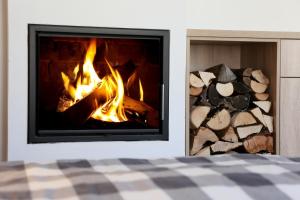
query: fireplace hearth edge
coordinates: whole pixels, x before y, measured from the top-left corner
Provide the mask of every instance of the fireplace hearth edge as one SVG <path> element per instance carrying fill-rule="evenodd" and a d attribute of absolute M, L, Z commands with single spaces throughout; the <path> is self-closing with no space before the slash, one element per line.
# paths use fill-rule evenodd
<path fill-rule="evenodd" d="M 43 143 L 66 142 L 80 142 L 103 141 L 136 141 L 159 140 L 169 140 L 168 125 L 169 77 L 169 30 L 136 29 L 114 28 L 65 26 L 50 25 L 28 24 L 28 62 L 29 66 L 28 99 L 28 143 Z M 130 128 L 124 129 L 40 129 L 38 123 L 38 109 L 40 102 L 38 92 L 39 83 L 38 79 L 39 69 L 39 58 L 40 54 L 39 49 L 39 36 L 45 36 L 58 37 L 62 36 L 73 37 L 90 37 L 142 39 L 147 39 L 152 38 L 159 39 L 161 43 L 160 48 L 161 52 L 160 53 L 161 58 L 160 62 L 161 66 L 160 97 L 161 104 L 159 107 L 159 117 L 160 125 L 156 128 L 140 128 L 134 129 Z"/>

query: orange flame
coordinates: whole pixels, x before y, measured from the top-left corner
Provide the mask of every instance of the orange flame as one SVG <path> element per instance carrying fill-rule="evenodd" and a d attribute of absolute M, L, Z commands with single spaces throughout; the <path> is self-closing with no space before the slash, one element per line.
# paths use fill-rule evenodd
<path fill-rule="evenodd" d="M 94 69 L 93 62 L 96 52 L 96 39 L 91 40 L 91 41 L 87 51 L 84 63 L 82 67 L 82 74 L 78 75 L 80 68 L 79 63 L 74 69 L 72 78 L 68 77 L 63 71 L 61 74 L 65 89 L 72 98 L 73 102 L 71 103 L 70 107 L 78 101 L 82 99 L 92 92 L 95 88 L 100 87 L 104 87 L 106 92 L 106 102 L 98 107 L 98 109 L 93 113 L 91 117 L 95 119 L 104 121 L 113 122 L 118 122 L 127 121 L 127 119 L 123 105 L 124 93 L 124 87 L 122 78 L 118 71 L 113 69 L 109 62 L 105 59 L 106 63 L 110 70 L 111 74 L 104 77 L 101 80 Z M 72 84 L 76 79 L 76 87 Z M 140 88 L 142 87 L 140 82 Z"/>

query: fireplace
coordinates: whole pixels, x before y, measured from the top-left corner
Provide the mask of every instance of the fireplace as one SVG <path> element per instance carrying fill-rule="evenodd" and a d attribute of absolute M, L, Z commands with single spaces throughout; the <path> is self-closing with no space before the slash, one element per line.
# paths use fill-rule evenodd
<path fill-rule="evenodd" d="M 79 27 L 29 24 L 28 28 L 29 38 L 29 82 L 28 127 L 28 143 L 61 142 L 92 141 L 103 141 L 156 140 L 168 140 L 168 87 L 169 65 L 169 30 L 161 30 L 131 29 L 88 27 Z"/>

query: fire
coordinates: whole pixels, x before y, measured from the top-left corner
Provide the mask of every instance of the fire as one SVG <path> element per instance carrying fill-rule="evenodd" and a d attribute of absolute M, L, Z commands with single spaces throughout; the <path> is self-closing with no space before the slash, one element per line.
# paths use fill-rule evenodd
<path fill-rule="evenodd" d="M 68 77 L 65 73 L 61 72 L 62 79 L 64 84 L 64 88 L 72 99 L 72 102 L 68 105 L 70 107 L 79 101 L 84 98 L 92 92 L 98 87 L 105 88 L 106 96 L 106 102 L 99 106 L 91 116 L 93 119 L 111 122 L 119 122 L 128 121 L 123 104 L 124 98 L 124 86 L 122 78 L 119 72 L 110 65 L 109 61 L 105 59 L 106 63 L 109 68 L 111 74 L 107 75 L 100 79 L 95 70 L 93 63 L 96 52 L 96 41 L 94 38 L 90 43 L 86 54 L 84 63 L 81 68 L 79 64 L 74 67 L 72 76 Z M 140 79 L 139 81 L 140 101 L 144 101 L 144 94 L 142 84 Z"/>

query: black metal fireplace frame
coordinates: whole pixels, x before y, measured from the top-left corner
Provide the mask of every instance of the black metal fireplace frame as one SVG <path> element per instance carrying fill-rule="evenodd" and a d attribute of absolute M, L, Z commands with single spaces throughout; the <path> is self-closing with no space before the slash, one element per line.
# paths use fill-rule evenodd
<path fill-rule="evenodd" d="M 28 78 L 28 143 L 42 143 L 65 142 L 79 142 L 102 141 L 136 141 L 159 140 L 168 140 L 169 136 L 169 120 L 168 116 L 169 110 L 169 52 L 170 33 L 169 30 L 139 29 L 114 28 L 70 26 L 51 25 L 28 24 Z M 136 129 L 98 130 L 39 130 L 37 126 L 37 109 L 38 97 L 37 93 L 38 83 L 37 78 L 38 66 L 37 66 L 39 55 L 37 49 L 39 35 L 71 36 L 99 36 L 104 37 L 106 36 L 120 38 L 159 38 L 162 42 L 162 64 L 161 101 L 162 102 L 160 110 L 161 116 L 160 128 L 156 129 Z"/>

